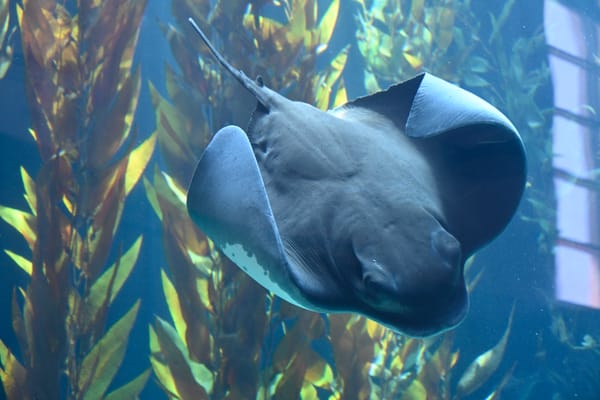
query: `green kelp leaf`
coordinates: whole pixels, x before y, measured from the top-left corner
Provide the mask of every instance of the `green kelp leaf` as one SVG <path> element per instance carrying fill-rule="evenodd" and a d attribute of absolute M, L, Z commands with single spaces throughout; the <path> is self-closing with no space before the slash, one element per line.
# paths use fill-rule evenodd
<path fill-rule="evenodd" d="M 0 205 L 0 217 L 20 233 L 27 242 L 30 248 L 33 249 L 37 236 L 36 232 L 32 228 L 35 224 L 35 218 L 32 214 L 16 209 Z"/>
<path fill-rule="evenodd" d="M 88 295 L 85 300 L 85 312 L 89 320 L 93 321 L 102 304 L 110 305 L 116 297 L 129 276 L 137 260 L 142 242 L 142 236 L 140 235 L 133 244 L 120 258 L 120 259 L 103 272 L 101 276 L 95 281 L 91 287 Z M 118 268 L 116 272 L 114 268 Z M 106 298 L 110 295 L 109 299 Z"/>
<path fill-rule="evenodd" d="M 84 393 L 84 400 L 92 400 L 101 399 L 119 368 L 124 356 L 130 331 L 135 321 L 140 302 L 139 299 L 122 318 L 118 320 L 98 342 L 94 346 L 82 362 L 78 384 L 79 388 Z"/>
<path fill-rule="evenodd" d="M 371 71 L 365 69 L 364 74 L 364 83 L 367 93 L 374 93 L 380 91 L 381 89 L 376 77 Z"/>
<path fill-rule="evenodd" d="M 159 317 L 156 317 L 155 329 L 156 337 L 160 346 L 161 355 L 161 359 L 169 369 L 180 397 L 184 399 L 205 399 L 212 389 L 214 378 L 211 372 L 204 365 L 190 359 L 188 355 L 189 351 L 173 327 Z"/>
<path fill-rule="evenodd" d="M 5 250 L 5 252 L 21 269 L 29 275 L 31 276 L 32 270 L 32 262 L 29 260 L 9 250 Z"/>
<path fill-rule="evenodd" d="M 483 275 L 484 270 L 483 269 L 479 271 L 478 271 L 476 275 L 473 278 L 468 280 L 467 285 L 467 289 L 468 293 L 472 293 L 475 288 Z"/>
<path fill-rule="evenodd" d="M 490 86 L 490 83 L 486 80 L 480 76 L 474 73 L 467 73 L 464 78 L 464 83 L 466 86 L 473 87 L 486 87 Z"/>
<path fill-rule="evenodd" d="M 427 400 L 427 392 L 425 388 L 421 382 L 415 379 L 404 392 L 400 400 Z"/>
<path fill-rule="evenodd" d="M 35 183 L 31 177 L 25 169 L 22 167 L 20 168 L 21 176 L 22 180 L 25 191 L 24 197 L 28 204 L 31 211 L 33 215 L 36 215 L 37 205 L 37 199 L 36 192 Z"/>
<path fill-rule="evenodd" d="M 468 59 L 469 68 L 471 72 L 478 73 L 485 73 L 489 71 L 491 67 L 490 66 L 489 62 L 484 58 L 479 56 L 473 56 Z"/>
<path fill-rule="evenodd" d="M 27 391 L 26 372 L 25 368 L 20 364 L 14 355 L 0 338 L 0 383 L 1 381 L 7 400 L 17 400 L 29 398 Z"/>
<path fill-rule="evenodd" d="M 157 134 L 153 134 L 130 153 L 125 176 L 125 196 L 128 196 L 132 189 L 137 183 L 144 171 L 154 151 L 156 142 Z"/>
<path fill-rule="evenodd" d="M 152 370 L 149 368 L 131 381 L 117 389 L 108 394 L 103 400 L 126 400 L 137 399 L 140 393 L 144 388 Z"/>
<path fill-rule="evenodd" d="M 185 337 L 187 329 L 187 324 L 182 312 L 177 292 L 173 284 L 167 275 L 164 269 L 161 269 L 161 279 L 163 291 L 169 311 L 177 332 L 182 341 L 186 341 Z"/>

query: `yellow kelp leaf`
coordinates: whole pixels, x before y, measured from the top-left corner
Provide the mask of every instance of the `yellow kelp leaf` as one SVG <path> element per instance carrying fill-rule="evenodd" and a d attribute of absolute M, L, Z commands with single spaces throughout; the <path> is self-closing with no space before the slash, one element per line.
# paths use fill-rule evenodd
<path fill-rule="evenodd" d="M 101 276 L 93 283 L 85 300 L 86 315 L 90 320 L 94 320 L 97 312 L 103 304 L 110 305 L 116 297 L 129 276 L 137 260 L 142 242 L 142 236 L 139 236 L 133 244 L 120 258 L 120 259 L 103 272 Z M 114 268 L 118 268 L 116 272 Z M 106 297 L 110 295 L 110 298 Z"/>
<path fill-rule="evenodd" d="M 423 60 L 418 57 L 414 56 L 409 53 L 405 52 L 402 53 L 405 59 L 410 65 L 413 69 L 418 70 L 422 68 L 423 64 Z"/>
<path fill-rule="evenodd" d="M 328 70 L 324 75 L 317 79 L 315 90 L 315 106 L 320 109 L 325 110 L 329 108 L 330 98 L 332 88 L 341 75 L 346 64 L 349 50 L 349 46 L 346 46 L 340 51 L 332 61 Z"/>
<path fill-rule="evenodd" d="M 338 88 L 335 94 L 334 103 L 333 101 L 332 108 L 334 108 L 339 107 L 347 103 L 348 101 L 347 93 L 343 79 L 341 79 L 338 85 Z"/>
<path fill-rule="evenodd" d="M 415 379 L 404 392 L 400 400 L 427 400 L 427 391 L 423 385 L 420 381 Z"/>
<path fill-rule="evenodd" d="M 152 102 L 155 108 L 156 124 L 156 131 L 158 135 L 158 140 L 161 152 L 166 161 L 167 165 L 181 163 L 182 160 L 194 160 L 195 157 L 188 144 L 188 140 L 182 136 L 188 133 L 190 123 L 188 118 L 179 110 L 162 97 L 156 88 L 150 82 L 149 86 Z"/>
<path fill-rule="evenodd" d="M 65 207 L 65 209 L 71 214 L 67 217 L 71 218 L 74 214 L 74 210 L 75 212 L 74 206 L 70 199 L 68 198 L 66 194 L 63 194 L 62 198 L 62 202 Z"/>
<path fill-rule="evenodd" d="M 400 355 L 396 355 L 393 359 L 390 365 L 390 369 L 393 375 L 398 375 L 403 371 L 404 365 L 404 361 L 401 357 Z"/>
<path fill-rule="evenodd" d="M 190 249 L 188 249 L 188 255 L 190 260 L 201 277 L 206 278 L 210 277 L 214 269 L 215 263 L 211 257 L 200 255 L 196 253 Z"/>
<path fill-rule="evenodd" d="M 457 352 L 452 353 L 450 363 L 450 368 L 453 368 L 456 364 L 459 358 L 459 350 L 455 351 Z"/>
<path fill-rule="evenodd" d="M 299 398 L 302 400 L 312 400 L 319 399 L 319 397 L 316 389 L 312 384 L 308 382 L 304 382 L 304 383 L 301 389 Z"/>
<path fill-rule="evenodd" d="M 283 50 L 283 44 L 284 42 L 283 37 L 284 33 L 282 24 L 273 20 L 262 16 L 258 16 L 258 31 L 256 28 L 255 22 L 256 18 L 254 13 L 251 11 L 253 7 L 249 7 L 249 12 L 246 13 L 243 18 L 243 26 L 253 32 L 253 36 L 261 38 L 264 41 L 270 40 L 278 51 Z M 257 39 L 255 39 L 254 43 L 257 48 L 259 47 Z"/>
<path fill-rule="evenodd" d="M 143 389 L 150 375 L 151 370 L 147 369 L 131 381 L 108 394 L 103 400 L 126 400 L 135 399 L 139 398 L 139 394 Z"/>
<path fill-rule="evenodd" d="M 182 187 L 180 185 L 177 181 L 173 179 L 170 175 L 163 171 L 162 174 L 163 175 L 168 187 L 170 188 L 172 192 L 179 201 L 182 204 L 186 204 L 186 190 Z"/>
<path fill-rule="evenodd" d="M 7 399 L 12 400 L 16 400 L 30 398 L 26 392 L 27 390 L 26 370 L 19 362 L 14 355 L 1 339 L 0 342 L 0 381 L 4 389 Z"/>
<path fill-rule="evenodd" d="M 158 360 L 154 355 L 159 353 L 158 357 L 162 359 L 160 355 L 160 346 L 156 332 L 152 326 L 149 326 L 149 338 L 151 355 L 150 359 L 153 371 L 157 378 L 162 389 L 170 395 L 177 398 L 181 398 L 176 386 L 174 378 L 168 366 Z"/>
<path fill-rule="evenodd" d="M 211 393 L 214 379 L 212 373 L 204 365 L 194 361 L 189 358 L 189 351 L 173 327 L 157 316 L 155 326 L 155 331 L 160 347 L 161 354 L 164 364 L 168 366 L 172 375 L 175 380 L 175 384 L 182 398 L 187 399 L 206 398 L 208 393 Z"/>
<path fill-rule="evenodd" d="M 214 313 L 214 309 L 210 299 L 208 286 L 208 282 L 206 279 L 198 278 L 196 281 L 196 289 L 201 301 L 204 306 L 209 312 Z"/>
<path fill-rule="evenodd" d="M 367 330 L 369 337 L 375 341 L 379 341 L 382 339 L 385 332 L 385 328 L 381 325 L 367 318 L 366 323 Z"/>
<path fill-rule="evenodd" d="M 29 260 L 9 250 L 5 250 L 5 252 L 21 269 L 29 275 L 31 275 L 32 271 L 32 262 Z"/>
<path fill-rule="evenodd" d="M 329 389 L 334 381 L 334 378 L 332 370 L 329 364 L 322 359 L 317 359 L 306 371 L 304 377 L 305 381 L 310 383 L 315 386 L 325 389 Z"/>
<path fill-rule="evenodd" d="M 328 44 L 330 40 L 336 24 L 339 11 L 340 1 L 338 0 L 333 0 L 326 11 L 323 15 L 318 28 L 317 43 L 321 45 L 324 44 Z"/>
<path fill-rule="evenodd" d="M 33 249 L 37 236 L 35 232 L 32 228 L 35 224 L 35 218 L 32 214 L 16 209 L 0 205 L 0 217 L 19 232 L 27 242 L 30 248 Z"/>
<path fill-rule="evenodd" d="M 288 25 L 286 26 L 287 30 L 285 37 L 291 45 L 303 42 L 306 47 L 310 47 L 313 43 L 306 43 L 310 41 L 310 35 L 306 34 L 307 30 L 306 11 L 306 0 L 293 0 L 291 14 L 289 17 Z"/>
<path fill-rule="evenodd" d="M 144 178 L 143 180 L 146 196 L 152 208 L 161 221 L 163 220 L 163 216 L 160 207 L 156 191 L 155 189 L 147 178 Z"/>
<path fill-rule="evenodd" d="M 156 142 L 157 134 L 153 134 L 130 153 L 125 176 L 125 194 L 127 197 L 143 173 L 154 151 Z"/>
<path fill-rule="evenodd" d="M 161 279 L 163 291 L 171 317 L 175 326 L 175 328 L 181 340 L 185 342 L 186 338 L 187 324 L 183 316 L 177 292 L 175 288 L 164 269 L 161 269 Z"/>
<path fill-rule="evenodd" d="M 93 347 L 83 360 L 81 366 L 78 384 L 79 389 L 85 393 L 84 400 L 92 400 L 101 399 L 119 368 L 124 356 L 130 332 L 136 317 L 140 303 L 139 299 L 122 318 L 117 321 Z"/>
<path fill-rule="evenodd" d="M 21 167 L 20 170 L 22 180 L 25 192 L 24 197 L 28 204 L 31 211 L 33 215 L 36 215 L 37 205 L 37 201 L 35 183 L 24 167 Z"/>

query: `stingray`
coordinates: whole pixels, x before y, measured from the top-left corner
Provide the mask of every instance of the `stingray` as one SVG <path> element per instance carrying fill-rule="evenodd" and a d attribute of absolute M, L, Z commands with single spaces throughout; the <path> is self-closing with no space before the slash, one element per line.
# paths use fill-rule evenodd
<path fill-rule="evenodd" d="M 467 312 L 469 303 L 464 276 L 464 260 L 501 233 L 517 208 L 525 185 L 526 165 L 524 147 L 516 128 L 501 112 L 477 96 L 426 72 L 382 91 L 356 99 L 327 113 L 303 102 L 292 101 L 265 86 L 261 77 L 253 80 L 227 62 L 190 17 L 192 25 L 218 61 L 258 100 L 246 131 L 236 126 L 225 126 L 215 134 L 201 156 L 189 186 L 186 205 L 193 221 L 228 258 L 266 289 L 289 302 L 315 312 L 355 312 L 397 331 L 414 336 L 428 336 L 453 328 L 461 322 Z"/>

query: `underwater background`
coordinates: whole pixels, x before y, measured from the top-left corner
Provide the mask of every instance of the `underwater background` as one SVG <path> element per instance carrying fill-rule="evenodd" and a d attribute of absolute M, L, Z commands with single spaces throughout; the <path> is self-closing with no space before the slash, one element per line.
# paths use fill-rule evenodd
<path fill-rule="evenodd" d="M 15 399 L 272 399 L 484 399 L 600 399 L 600 229 L 596 193 L 599 189 L 598 93 L 600 5 L 590 0 L 477 1 L 463 0 L 253 0 L 152 0 L 0 1 L 0 245 L 0 398 Z M 472 306 L 465 321 L 457 329 L 429 339 L 400 336 L 362 317 L 350 314 L 324 315 L 301 310 L 271 296 L 224 257 L 189 220 L 185 207 L 185 190 L 197 160 L 213 133 L 228 123 L 244 126 L 256 102 L 232 79 L 221 71 L 186 21 L 191 15 L 231 63 L 251 77 L 261 75 L 268 86 L 288 97 L 328 109 L 426 71 L 464 87 L 492 103 L 511 119 L 523 137 L 528 157 L 528 180 L 521 206 L 505 232 L 465 263 Z M 573 172 L 557 166 L 561 159 L 556 126 L 585 125 L 587 140 L 581 154 L 589 170 Z M 584 228 L 587 241 L 565 237 L 561 213 L 580 207 L 561 195 L 565 184 L 584 190 L 590 209 Z M 586 100 L 569 110 L 558 89 L 576 85 L 581 74 L 590 74 Z M 582 273 L 587 287 L 574 289 L 582 297 L 566 297 L 562 277 Z M 586 253 L 591 269 L 580 269 L 578 257 L 559 257 L 564 246 Z M 549 38 L 571 37 L 580 53 L 549 44 Z M 581 70 L 560 74 L 553 56 Z M 577 18 L 579 30 L 566 31 Z M 568 143 L 576 134 L 565 132 Z"/>

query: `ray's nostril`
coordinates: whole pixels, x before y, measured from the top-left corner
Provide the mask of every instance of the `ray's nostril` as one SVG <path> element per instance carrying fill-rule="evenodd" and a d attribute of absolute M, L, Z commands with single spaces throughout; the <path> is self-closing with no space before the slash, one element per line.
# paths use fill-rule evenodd
<path fill-rule="evenodd" d="M 449 265 L 452 269 L 460 265 L 461 257 L 461 251 L 460 244 L 457 239 L 442 228 L 439 228 L 431 233 L 431 239 L 432 247 L 437 254 L 441 257 L 445 264 Z"/>

